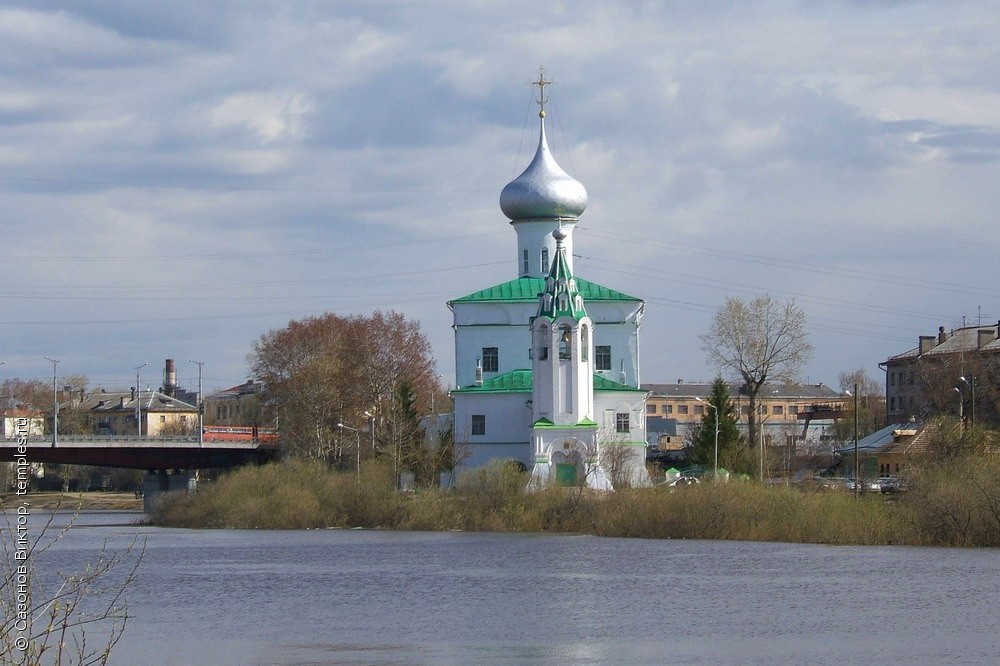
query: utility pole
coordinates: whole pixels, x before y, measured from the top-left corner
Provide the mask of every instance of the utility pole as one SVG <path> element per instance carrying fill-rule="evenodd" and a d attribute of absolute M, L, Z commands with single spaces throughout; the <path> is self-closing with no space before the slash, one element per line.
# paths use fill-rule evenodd
<path fill-rule="evenodd" d="M 60 361 L 46 356 L 45 359 L 53 363 L 52 395 L 53 397 L 52 418 L 52 446 L 53 448 L 57 447 L 58 439 L 58 405 L 56 383 L 56 366 Z"/>
<path fill-rule="evenodd" d="M 204 411 L 202 391 L 202 370 L 204 362 L 188 360 L 198 366 L 198 425 L 199 447 L 203 447 L 204 443 Z"/>

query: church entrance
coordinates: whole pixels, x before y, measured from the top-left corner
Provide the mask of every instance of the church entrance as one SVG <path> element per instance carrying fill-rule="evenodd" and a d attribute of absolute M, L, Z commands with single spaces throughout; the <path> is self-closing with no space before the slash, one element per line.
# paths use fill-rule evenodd
<path fill-rule="evenodd" d="M 564 487 L 569 487 L 577 485 L 577 469 L 575 464 L 571 463 L 560 463 L 556 465 L 556 485 Z"/>
<path fill-rule="evenodd" d="M 568 448 L 571 445 L 568 442 L 563 444 L 568 450 L 556 451 L 552 454 L 552 461 L 554 468 L 554 480 L 556 485 L 562 487 L 572 487 L 580 484 L 583 476 L 583 458 L 579 452 Z"/>

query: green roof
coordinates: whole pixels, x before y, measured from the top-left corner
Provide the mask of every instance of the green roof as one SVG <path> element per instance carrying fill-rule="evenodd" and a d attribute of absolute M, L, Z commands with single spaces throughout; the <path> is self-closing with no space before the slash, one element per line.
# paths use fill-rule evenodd
<path fill-rule="evenodd" d="M 453 389 L 451 393 L 505 393 L 532 392 L 532 369 L 519 369 L 485 380 L 481 386 L 472 385 L 460 388 Z M 644 389 L 633 387 L 595 375 L 593 378 L 595 391 L 617 391 L 646 393 Z"/>
<path fill-rule="evenodd" d="M 449 303 L 496 302 L 537 302 L 539 294 L 545 291 L 545 282 L 543 278 L 521 277 L 453 300 Z M 594 301 L 626 301 L 641 302 L 641 299 L 576 277 L 577 287 L 585 302 Z"/>

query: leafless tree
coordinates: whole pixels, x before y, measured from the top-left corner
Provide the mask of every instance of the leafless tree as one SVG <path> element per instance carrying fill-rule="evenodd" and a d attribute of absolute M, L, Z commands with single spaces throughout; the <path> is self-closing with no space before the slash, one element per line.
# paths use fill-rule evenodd
<path fill-rule="evenodd" d="M 765 294 L 747 302 L 730 297 L 716 313 L 708 332 L 700 336 L 703 350 L 707 353 L 709 361 L 717 367 L 744 382 L 749 400 L 748 427 L 748 443 L 752 446 L 758 443 L 759 433 L 757 398 L 760 390 L 768 381 L 793 383 L 800 369 L 811 355 L 812 347 L 807 339 L 805 313 L 791 301 L 782 303 Z"/>
<path fill-rule="evenodd" d="M 31 666 L 50 664 L 94 665 L 107 663 L 114 647 L 121 638 L 128 619 L 125 592 L 134 581 L 146 547 L 135 538 L 126 548 L 115 552 L 103 547 L 95 559 L 87 563 L 79 573 L 69 574 L 52 572 L 42 576 L 36 562 L 55 542 L 64 537 L 69 527 L 55 528 L 50 514 L 31 539 L 22 541 L 21 519 L 27 520 L 27 515 L 8 505 L 3 515 L 5 523 L 0 529 L 0 546 L 4 555 L 0 564 L 0 609 L 3 618 L 0 627 L 0 664 Z"/>

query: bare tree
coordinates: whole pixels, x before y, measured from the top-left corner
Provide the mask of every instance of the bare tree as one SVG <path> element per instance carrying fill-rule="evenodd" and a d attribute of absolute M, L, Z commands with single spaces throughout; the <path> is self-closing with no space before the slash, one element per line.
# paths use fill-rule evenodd
<path fill-rule="evenodd" d="M 80 572 L 75 574 L 53 573 L 43 577 L 37 566 L 37 558 L 65 535 L 69 527 L 54 528 L 51 513 L 33 538 L 27 539 L 29 505 L 23 502 L 21 507 L 4 507 L 5 524 L 0 530 L 0 545 L 3 555 L 0 565 L 0 608 L 3 618 L 0 624 L 0 664 L 35 666 L 42 664 L 106 665 L 114 647 L 121 638 L 128 618 L 125 592 L 134 580 L 145 551 L 145 544 L 134 539 L 125 549 L 113 553 L 105 547 Z M 88 631 L 92 640 L 95 634 L 100 638 L 88 642 Z"/>
<path fill-rule="evenodd" d="M 730 297 L 716 313 L 708 332 L 700 336 L 703 350 L 707 353 L 709 361 L 721 370 L 743 380 L 749 400 L 748 425 L 748 444 L 752 446 L 758 443 L 759 435 L 757 398 L 760 390 L 769 381 L 794 382 L 798 372 L 811 355 L 812 347 L 806 340 L 806 314 L 791 301 L 782 303 L 765 294 L 747 302 Z"/>

